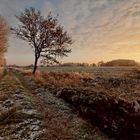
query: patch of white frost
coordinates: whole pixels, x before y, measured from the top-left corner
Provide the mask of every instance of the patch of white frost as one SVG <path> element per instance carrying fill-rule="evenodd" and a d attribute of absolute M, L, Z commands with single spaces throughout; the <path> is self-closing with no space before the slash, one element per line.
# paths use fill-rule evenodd
<path fill-rule="evenodd" d="M 134 101 L 134 107 L 136 112 L 138 112 L 140 109 L 140 103 L 139 105 L 138 101 Z"/>

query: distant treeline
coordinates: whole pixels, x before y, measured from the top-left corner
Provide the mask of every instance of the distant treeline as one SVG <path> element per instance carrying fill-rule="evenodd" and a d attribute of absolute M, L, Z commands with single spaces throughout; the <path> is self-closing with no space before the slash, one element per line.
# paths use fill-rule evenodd
<path fill-rule="evenodd" d="M 106 62 L 100 61 L 98 64 L 98 66 L 139 66 L 140 64 L 140 63 L 137 62 L 133 60 L 125 59 L 116 59 L 118 60 L 114 60 Z"/>
<path fill-rule="evenodd" d="M 92 66 L 94 67 L 99 66 L 113 66 L 111 67 L 115 66 L 113 67 L 118 66 L 139 66 L 140 64 L 140 63 L 137 62 L 133 60 L 125 59 L 118 59 L 116 60 L 109 61 L 107 62 L 101 61 L 96 64 L 94 63 L 90 64 L 86 63 L 64 63 L 59 65 L 62 66 L 79 66 L 83 67 Z"/>
<path fill-rule="evenodd" d="M 72 63 L 63 63 L 59 65 L 61 66 L 90 66 L 90 64 L 86 63 L 74 63 L 70 62 Z M 95 65 L 96 67 L 96 64 Z"/>
<path fill-rule="evenodd" d="M 90 67 L 88 66 L 93 67 L 108 67 L 106 66 L 110 67 L 123 66 L 140 66 L 140 63 L 136 62 L 135 60 L 123 59 L 118 59 L 116 60 L 112 60 L 107 62 L 101 61 L 100 60 L 97 64 L 93 63 L 92 64 L 86 63 L 75 63 L 71 62 L 67 63 L 62 63 L 58 65 L 46 65 L 49 66 L 61 66 L 66 67 L 64 66 L 69 66 L 76 67 L 74 66 L 85 67 Z M 33 66 L 33 64 L 27 66 L 23 66 L 23 67 L 27 67 L 32 68 Z M 8 65 L 11 67 L 20 67 L 18 66 L 14 64 L 15 65 Z M 41 65 L 38 66 L 41 67 L 45 67 L 47 66 Z"/>

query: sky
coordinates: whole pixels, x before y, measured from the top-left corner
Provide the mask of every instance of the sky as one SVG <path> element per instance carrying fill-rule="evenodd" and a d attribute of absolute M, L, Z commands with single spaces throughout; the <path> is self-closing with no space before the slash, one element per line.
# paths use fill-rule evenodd
<path fill-rule="evenodd" d="M 17 19 L 14 17 L 21 12 L 26 8 L 30 7 L 34 7 L 40 10 L 43 16 L 47 16 L 47 14 L 51 11 L 55 17 L 59 13 L 59 22 L 61 23 L 71 36 L 74 42 L 72 46 L 72 52 L 66 57 L 61 60 L 63 62 L 85 62 L 90 63 L 97 62 L 102 60 L 107 61 L 115 59 L 133 59 L 140 62 L 140 0 L 0 0 L 0 15 L 4 16 L 8 22 L 9 26 L 15 27 L 19 24 Z M 10 34 L 9 41 L 9 46 L 8 51 L 6 55 L 7 63 L 10 64 L 27 65 L 33 63 L 34 55 L 33 49 L 25 42 L 14 37 Z"/>

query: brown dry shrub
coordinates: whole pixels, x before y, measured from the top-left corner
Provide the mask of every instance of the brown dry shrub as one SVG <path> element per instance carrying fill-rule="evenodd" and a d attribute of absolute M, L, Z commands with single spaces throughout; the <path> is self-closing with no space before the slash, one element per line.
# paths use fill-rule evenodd
<path fill-rule="evenodd" d="M 36 71 L 35 75 L 34 73 L 33 75 L 31 70 L 20 70 L 20 71 L 23 75 L 28 77 L 34 81 L 38 84 L 44 85 L 45 83 L 45 81 L 43 77 L 41 72 L 40 71 Z"/>
<path fill-rule="evenodd" d="M 7 24 L 5 20 L 1 15 L 0 17 L 0 54 L 2 54 L 6 51 L 7 47 L 8 38 L 7 37 L 8 33 L 8 29 Z"/>
<path fill-rule="evenodd" d="M 57 87 L 66 87 L 75 86 L 79 86 L 81 83 L 82 79 L 87 79 L 91 78 L 91 75 L 87 73 L 70 72 L 64 72 L 66 73 L 62 72 L 46 72 L 42 74 L 42 75 L 46 82 L 47 83 L 51 85 L 53 85 Z"/>
<path fill-rule="evenodd" d="M 77 73 L 71 72 L 73 73 L 65 72 L 67 73 L 57 72 L 48 72 L 50 73 L 46 72 L 43 74 L 43 78 L 47 81 L 46 82 L 52 85 L 59 86 L 66 86 L 66 85 L 68 86 L 78 84 L 80 81 L 81 76 Z"/>
<path fill-rule="evenodd" d="M 5 63 L 6 63 L 4 58 L 4 54 L 7 50 L 8 39 L 7 35 L 8 37 L 8 32 L 9 32 L 7 24 L 5 20 L 1 15 L 0 17 L 0 75 L 2 75 L 4 71 L 4 67 Z"/>
<path fill-rule="evenodd" d="M 6 75 L 4 79 L 2 80 L 14 81 L 15 81 L 15 77 L 14 77 L 11 75 Z"/>
<path fill-rule="evenodd" d="M 52 87 L 50 86 L 55 87 L 76 87 L 83 84 L 83 81 L 85 81 L 89 79 L 93 79 L 93 76 L 91 74 L 84 72 L 81 73 L 77 72 L 42 72 L 38 71 L 33 75 L 31 71 L 29 70 L 23 70 L 22 73 L 26 76 L 33 80 L 38 84 L 44 85 L 47 86 L 45 85 Z"/>

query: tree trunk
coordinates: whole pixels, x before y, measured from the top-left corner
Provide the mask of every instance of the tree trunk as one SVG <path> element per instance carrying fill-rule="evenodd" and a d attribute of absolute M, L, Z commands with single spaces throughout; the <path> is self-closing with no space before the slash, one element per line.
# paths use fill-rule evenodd
<path fill-rule="evenodd" d="M 37 70 L 37 66 L 38 58 L 36 56 L 35 59 L 33 71 L 32 73 L 35 74 L 36 70 Z"/>

